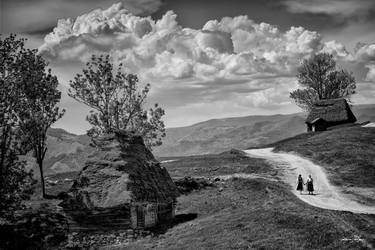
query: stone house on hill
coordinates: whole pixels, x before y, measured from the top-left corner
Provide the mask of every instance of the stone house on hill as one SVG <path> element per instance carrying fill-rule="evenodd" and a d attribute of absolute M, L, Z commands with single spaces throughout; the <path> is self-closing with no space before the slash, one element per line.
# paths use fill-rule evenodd
<path fill-rule="evenodd" d="M 320 100 L 315 103 L 311 109 L 309 114 L 305 122 L 307 126 L 307 131 L 323 131 L 330 127 L 339 125 L 344 124 L 353 123 L 357 121 L 357 120 L 352 111 L 349 105 L 345 99 L 332 99 L 328 100 Z"/>

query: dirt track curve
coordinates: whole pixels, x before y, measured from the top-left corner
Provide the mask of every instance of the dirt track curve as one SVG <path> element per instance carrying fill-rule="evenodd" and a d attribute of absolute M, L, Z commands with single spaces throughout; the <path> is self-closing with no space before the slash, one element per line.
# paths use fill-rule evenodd
<path fill-rule="evenodd" d="M 319 166 L 307 159 L 297 155 L 289 153 L 278 153 L 272 152 L 272 148 L 264 148 L 260 149 L 253 149 L 244 151 L 252 157 L 267 159 L 275 168 L 282 170 L 283 174 L 282 177 L 286 183 L 290 184 L 294 194 L 301 200 L 314 206 L 326 209 L 348 211 L 358 213 L 375 214 L 375 207 L 367 206 L 359 203 L 350 199 L 343 194 L 334 186 L 330 184 L 322 167 Z M 305 181 L 309 174 L 311 174 L 314 182 L 315 195 L 300 194 L 300 193 L 296 191 L 297 179 L 298 174 L 302 175 Z"/>

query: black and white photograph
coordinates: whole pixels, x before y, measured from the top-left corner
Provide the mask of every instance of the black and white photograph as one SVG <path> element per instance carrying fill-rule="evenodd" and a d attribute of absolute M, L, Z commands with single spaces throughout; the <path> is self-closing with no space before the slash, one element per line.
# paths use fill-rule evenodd
<path fill-rule="evenodd" d="M 258 250 L 358 250 L 375 249 L 375 0 L 0 0 L 0 250 L 120 250 L 124 249 L 197 250 L 253 249 Z"/>

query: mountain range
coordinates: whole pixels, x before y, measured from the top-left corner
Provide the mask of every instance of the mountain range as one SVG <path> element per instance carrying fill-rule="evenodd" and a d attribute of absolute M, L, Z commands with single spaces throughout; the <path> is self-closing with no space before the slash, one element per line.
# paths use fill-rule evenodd
<path fill-rule="evenodd" d="M 304 121 L 306 114 L 302 113 L 294 113 L 296 114 L 261 116 L 253 116 L 213 119 L 195 124 L 190 126 L 165 129 L 167 135 L 164 139 L 162 145 L 154 149 L 154 154 L 158 157 L 180 156 L 197 155 L 222 152 L 232 148 L 243 149 L 265 145 L 305 132 L 306 129 Z M 48 150 L 46 156 L 44 165 L 46 174 L 50 174 L 74 171 L 79 171 L 84 165 L 85 160 L 93 151 L 93 147 L 90 146 L 90 138 L 86 135 L 76 135 L 59 128 L 51 128 L 48 132 L 47 142 Z M 359 105 L 353 106 L 353 111 L 357 118 L 358 122 L 375 121 L 375 104 L 370 104 L 366 105 Z M 33 160 L 30 156 L 27 159 L 30 167 L 37 169 Z"/>

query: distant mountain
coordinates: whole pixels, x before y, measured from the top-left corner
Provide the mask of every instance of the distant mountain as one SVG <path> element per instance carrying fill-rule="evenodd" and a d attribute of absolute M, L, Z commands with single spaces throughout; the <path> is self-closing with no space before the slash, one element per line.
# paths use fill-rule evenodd
<path fill-rule="evenodd" d="M 293 114 L 289 115 L 253 116 L 219 119 L 215 119 L 185 127 L 179 128 L 171 128 L 166 130 L 167 136 L 163 141 L 163 145 L 154 149 L 154 153 L 159 156 L 182 156 L 203 154 L 212 153 L 218 153 L 232 148 L 243 149 L 254 146 L 265 144 L 279 140 L 304 132 L 305 128 L 303 114 Z"/>
<path fill-rule="evenodd" d="M 253 116 L 217 119 L 213 119 L 186 127 L 172 128 L 167 129 L 167 135 L 160 147 L 155 148 L 154 153 L 159 156 L 182 156 L 212 153 L 218 153 L 232 148 L 243 149 L 267 144 L 305 132 L 306 129 L 304 121 L 306 114 L 301 113 L 296 114 L 264 116 Z M 358 122 L 371 121 L 375 121 L 375 104 L 359 105 L 353 107 L 353 113 L 357 116 Z"/>
<path fill-rule="evenodd" d="M 93 153 L 93 147 L 89 147 L 90 139 L 87 135 L 78 135 L 72 134 L 62 129 L 50 128 L 47 133 L 47 145 L 48 149 L 45 158 L 44 165 L 45 175 L 65 172 L 78 171 L 82 169 L 87 158 L 89 154 Z M 33 158 L 28 154 L 27 159 L 29 167 L 34 169 L 35 174 L 39 176 L 39 171 L 37 166 Z"/>
<path fill-rule="evenodd" d="M 304 122 L 305 116 L 304 112 L 295 114 L 262 116 L 252 116 L 217 119 L 210 120 L 185 127 L 173 128 L 168 128 L 166 137 L 163 141 L 163 145 L 154 149 L 154 154 L 159 157 L 164 156 L 177 156 L 198 155 L 212 153 L 219 153 L 232 148 L 242 149 L 269 144 L 304 132 L 306 130 Z M 87 158 L 93 151 L 93 147 L 89 147 L 90 139 L 87 135 L 74 135 L 62 129 L 57 129 L 53 128 L 48 131 L 48 137 L 47 141 L 48 149 L 45 160 L 45 174 L 50 174 L 74 171 L 78 171 L 82 169 Z M 353 110 L 359 122 L 368 121 L 375 121 L 375 104 L 354 106 Z M 39 173 L 32 157 L 28 155 L 27 159 L 30 167 L 34 168 L 37 175 Z"/>
<path fill-rule="evenodd" d="M 368 104 L 364 105 L 357 105 L 352 107 L 352 109 L 357 118 L 358 122 L 362 122 L 369 121 L 375 122 L 375 104 Z"/>

